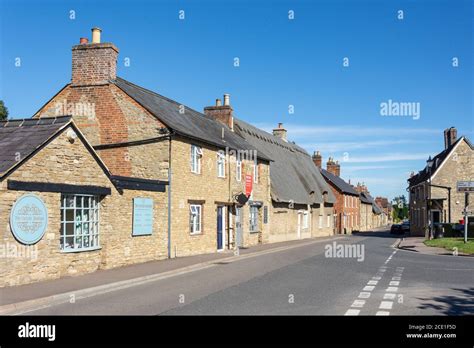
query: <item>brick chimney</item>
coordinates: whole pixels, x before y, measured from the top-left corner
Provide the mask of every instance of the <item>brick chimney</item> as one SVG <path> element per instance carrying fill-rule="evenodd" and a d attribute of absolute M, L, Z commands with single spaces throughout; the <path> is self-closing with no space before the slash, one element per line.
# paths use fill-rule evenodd
<path fill-rule="evenodd" d="M 363 192 L 369 193 L 366 185 L 362 183 L 362 184 L 358 182 L 357 184 L 358 185 L 354 187 L 356 191 L 360 193 Z"/>
<path fill-rule="evenodd" d="M 86 38 L 80 38 L 80 44 L 72 47 L 72 86 L 82 86 L 101 85 L 108 84 L 110 80 L 116 80 L 116 75 L 117 59 L 119 51 L 117 47 L 111 43 L 101 43 L 101 29 L 97 28 L 92 28 L 92 41 L 90 44 Z"/>
<path fill-rule="evenodd" d="M 319 168 L 323 167 L 322 166 L 322 157 L 320 153 L 320 151 L 315 151 L 312 157 L 312 159 L 315 165 Z"/>
<path fill-rule="evenodd" d="M 233 109 L 230 104 L 230 94 L 224 94 L 224 103 L 222 106 L 222 102 L 220 99 L 216 99 L 216 106 L 208 106 L 204 108 L 204 113 L 208 116 L 226 125 L 233 131 L 234 127 Z"/>
<path fill-rule="evenodd" d="M 287 130 L 283 128 L 283 123 L 278 123 L 278 127 L 275 129 L 273 129 L 273 135 L 285 141 L 285 142 L 289 141 L 287 139 Z"/>
<path fill-rule="evenodd" d="M 338 161 L 334 161 L 332 157 L 329 157 L 329 158 L 326 165 L 327 165 L 327 171 L 339 177 L 340 175 L 340 165 Z"/>
<path fill-rule="evenodd" d="M 445 130 L 444 131 L 444 137 L 445 149 L 446 149 L 456 142 L 457 138 L 457 130 L 455 127 L 451 127 Z"/>

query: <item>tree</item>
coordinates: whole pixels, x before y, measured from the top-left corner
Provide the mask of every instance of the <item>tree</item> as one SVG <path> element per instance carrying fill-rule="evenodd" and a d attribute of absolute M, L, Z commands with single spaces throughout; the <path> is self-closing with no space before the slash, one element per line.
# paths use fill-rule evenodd
<path fill-rule="evenodd" d="M 393 199 L 392 206 L 392 217 L 394 222 L 398 222 L 408 218 L 408 207 L 406 197 L 403 195 L 396 197 Z"/>
<path fill-rule="evenodd" d="M 0 121 L 3 121 L 8 119 L 8 109 L 4 104 L 3 100 L 0 100 Z"/>

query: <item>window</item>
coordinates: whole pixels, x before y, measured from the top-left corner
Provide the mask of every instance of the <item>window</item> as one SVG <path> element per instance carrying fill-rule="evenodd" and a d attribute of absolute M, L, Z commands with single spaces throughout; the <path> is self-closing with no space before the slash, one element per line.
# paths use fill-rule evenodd
<path fill-rule="evenodd" d="M 258 232 L 258 206 L 250 206 L 249 226 L 249 231 L 252 232 Z"/>
<path fill-rule="evenodd" d="M 347 207 L 347 196 L 344 196 L 344 207 Z"/>
<path fill-rule="evenodd" d="M 253 167 L 253 175 L 254 183 L 258 183 L 259 175 L 258 171 L 259 167 L 256 159 L 255 159 Z"/>
<path fill-rule="evenodd" d="M 190 206 L 190 233 L 193 234 L 199 234 L 201 233 L 201 229 L 202 205 L 192 204 Z"/>
<path fill-rule="evenodd" d="M 242 163 L 240 159 L 238 158 L 236 161 L 236 179 L 239 183 L 241 181 L 242 173 Z"/>
<path fill-rule="evenodd" d="M 77 251 L 95 249 L 99 247 L 99 200 L 97 196 L 87 195 L 61 195 L 61 227 L 60 248 L 64 251 Z"/>
<path fill-rule="evenodd" d="M 217 161 L 218 177 L 220 177 L 224 178 L 225 176 L 225 153 L 221 151 L 220 150 L 217 154 Z"/>
<path fill-rule="evenodd" d="M 320 229 L 323 228 L 323 215 L 319 215 L 319 224 L 318 226 Z"/>
<path fill-rule="evenodd" d="M 199 174 L 201 173 L 201 163 L 202 151 L 201 147 L 195 145 L 191 145 L 191 172 Z"/>
<path fill-rule="evenodd" d="M 303 228 L 305 229 L 309 227 L 309 215 L 308 211 L 304 211 L 303 216 Z"/>
<path fill-rule="evenodd" d="M 326 227 L 331 227 L 331 216 L 329 213 L 327 216 Z"/>

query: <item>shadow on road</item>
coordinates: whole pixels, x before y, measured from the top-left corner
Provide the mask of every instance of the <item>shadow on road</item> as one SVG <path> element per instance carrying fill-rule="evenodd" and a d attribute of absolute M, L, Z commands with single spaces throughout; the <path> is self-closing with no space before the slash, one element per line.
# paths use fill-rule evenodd
<path fill-rule="evenodd" d="M 427 301 L 427 303 L 424 303 L 418 306 L 421 309 L 433 309 L 441 312 L 447 315 L 474 315 L 474 288 L 469 288 L 467 289 L 452 289 L 459 293 L 459 295 L 448 295 L 440 296 L 432 298 L 419 298 L 423 301 Z"/>
<path fill-rule="evenodd" d="M 355 236 L 366 237 L 373 237 L 386 238 L 390 238 L 395 239 L 403 237 L 405 235 L 394 235 L 389 233 L 389 230 L 386 230 L 382 231 L 369 231 L 359 232 L 355 232 L 351 233 Z"/>

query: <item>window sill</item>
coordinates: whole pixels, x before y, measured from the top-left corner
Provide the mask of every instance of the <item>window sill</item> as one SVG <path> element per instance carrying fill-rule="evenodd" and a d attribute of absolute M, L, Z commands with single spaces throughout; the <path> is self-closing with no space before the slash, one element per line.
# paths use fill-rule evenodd
<path fill-rule="evenodd" d="M 99 246 L 97 247 L 86 248 L 76 249 L 61 249 L 60 252 L 63 253 L 77 253 L 81 252 L 94 251 L 99 250 L 102 248 Z"/>
<path fill-rule="evenodd" d="M 196 233 L 191 233 L 188 235 L 193 236 L 199 236 L 203 234 L 202 232 L 198 232 Z"/>
<path fill-rule="evenodd" d="M 249 231 L 250 234 L 255 234 L 261 232 L 257 230 L 255 231 Z"/>

